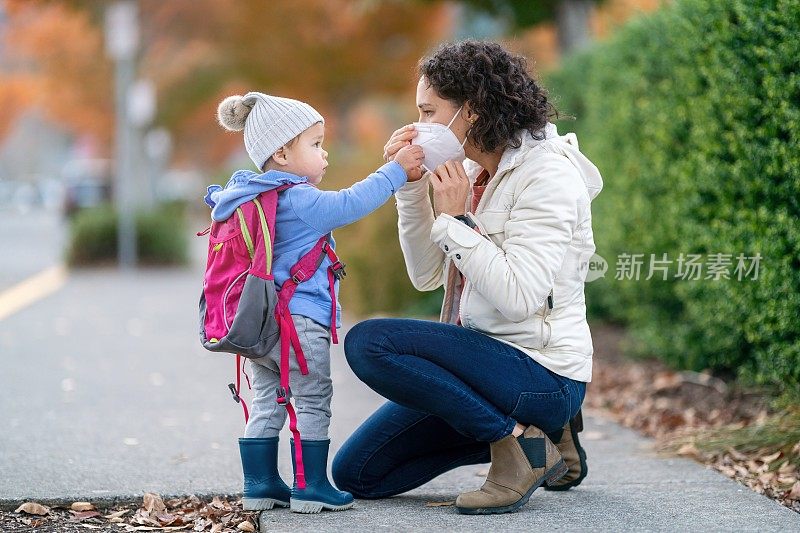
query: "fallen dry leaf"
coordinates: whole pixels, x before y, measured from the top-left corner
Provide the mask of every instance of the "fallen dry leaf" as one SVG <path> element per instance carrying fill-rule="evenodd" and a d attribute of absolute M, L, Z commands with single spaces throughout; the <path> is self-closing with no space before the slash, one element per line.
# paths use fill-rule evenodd
<path fill-rule="evenodd" d="M 224 527 L 222 523 L 216 523 L 212 525 L 210 532 L 211 533 L 219 533 L 222 529 Z"/>
<path fill-rule="evenodd" d="M 766 464 L 770 464 L 771 463 L 777 459 L 783 454 L 780 450 L 773 454 L 763 457 L 759 458 L 760 460 Z"/>
<path fill-rule="evenodd" d="M 677 454 L 683 456 L 687 457 L 700 458 L 700 452 L 696 446 L 692 443 L 687 443 L 682 446 L 677 452 Z"/>
<path fill-rule="evenodd" d="M 189 525 L 177 527 L 146 526 L 131 526 L 126 526 L 126 531 L 176 531 L 188 529 L 190 527 Z"/>
<path fill-rule="evenodd" d="M 26 502 L 19 506 L 14 512 L 17 513 L 23 512 L 28 514 L 35 515 L 43 516 L 49 514 L 49 508 L 35 502 Z"/>
<path fill-rule="evenodd" d="M 792 487 L 788 494 L 786 495 L 791 499 L 800 500 L 800 481 L 797 481 Z"/>
<path fill-rule="evenodd" d="M 79 511 L 81 512 L 74 511 L 70 511 L 73 516 L 69 519 L 75 521 L 80 521 L 92 518 L 101 516 L 100 512 L 94 511 Z"/>
<path fill-rule="evenodd" d="M 739 461 L 745 461 L 749 458 L 748 457 L 740 452 L 733 448 L 728 448 L 727 452 L 734 460 Z"/>
<path fill-rule="evenodd" d="M 111 520 L 122 517 L 124 515 L 130 512 L 131 511 L 126 509 L 124 510 L 118 511 L 104 516 L 104 518 Z"/>
<path fill-rule="evenodd" d="M 683 382 L 682 376 L 674 372 L 663 372 L 656 375 L 652 385 L 653 391 L 656 392 L 667 390 L 679 387 Z"/>
<path fill-rule="evenodd" d="M 74 511 L 92 511 L 96 510 L 95 506 L 89 502 L 75 502 L 71 504 L 70 509 Z"/>
<path fill-rule="evenodd" d="M 155 518 L 161 525 L 166 526 L 173 525 L 179 518 L 178 516 L 167 513 L 158 513 Z M 181 523 L 176 525 L 183 525 L 182 521 Z"/>
<path fill-rule="evenodd" d="M 438 502 L 426 502 L 425 506 L 428 507 L 439 507 L 450 506 L 454 505 L 455 501 L 442 501 Z"/>
<path fill-rule="evenodd" d="M 166 507 L 162 499 L 158 494 L 150 493 L 145 493 L 143 497 L 143 508 L 149 513 L 165 511 Z"/>
<path fill-rule="evenodd" d="M 237 525 L 237 529 L 241 531 L 243 531 L 251 533 L 255 532 L 255 527 L 251 522 L 247 521 L 243 521 Z"/>
<path fill-rule="evenodd" d="M 208 506 L 220 509 L 225 507 L 221 500 L 218 496 L 214 496 Z"/>
<path fill-rule="evenodd" d="M 758 479 L 762 484 L 767 485 L 777 478 L 776 474 L 773 472 L 768 472 L 759 476 Z"/>

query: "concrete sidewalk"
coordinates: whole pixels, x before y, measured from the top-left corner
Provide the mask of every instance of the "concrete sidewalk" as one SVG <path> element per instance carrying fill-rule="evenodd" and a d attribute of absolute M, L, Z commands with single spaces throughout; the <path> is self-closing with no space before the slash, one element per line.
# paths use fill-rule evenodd
<path fill-rule="evenodd" d="M 195 268 L 187 270 L 146 270 L 125 274 L 110 269 L 72 273 L 64 289 L 0 322 L 0 451 L 0 503 L 5 509 L 22 500 L 139 500 L 144 491 L 173 494 L 237 493 L 242 488 L 237 439 L 242 429 L 241 409 L 231 399 L 226 386 L 234 376 L 233 359 L 204 352 L 197 339 L 196 310 L 202 272 Z M 584 441 L 589 454 L 590 475 L 578 489 L 563 493 L 537 492 L 528 504 L 517 514 L 492 517 L 458 516 L 452 507 L 426 507 L 426 502 L 453 500 L 458 492 L 480 486 L 483 467 L 464 468 L 447 474 L 406 495 L 382 501 L 359 501 L 353 511 L 300 517 L 284 510 L 262 513 L 263 525 L 270 530 L 529 530 L 535 527 L 570 530 L 681 530 L 778 531 L 800 530 L 800 515 L 686 459 L 659 458 L 650 450 L 650 442 L 597 416 L 588 416 Z M 347 366 L 339 346 L 332 354 L 335 391 L 332 430 L 334 450 L 382 400 L 357 380 Z M 288 481 L 292 469 L 284 446 L 281 469 Z"/>

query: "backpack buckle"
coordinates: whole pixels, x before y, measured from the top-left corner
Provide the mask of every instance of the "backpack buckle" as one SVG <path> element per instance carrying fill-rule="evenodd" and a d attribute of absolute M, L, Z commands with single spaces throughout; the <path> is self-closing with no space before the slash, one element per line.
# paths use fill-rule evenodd
<path fill-rule="evenodd" d="M 292 395 L 290 387 L 285 388 L 283 387 L 278 387 L 276 390 L 277 400 L 276 400 L 279 405 L 284 405 L 288 404 L 292 397 Z"/>
<path fill-rule="evenodd" d="M 231 383 L 227 385 L 232 394 L 233 399 L 236 403 L 240 403 L 241 399 L 239 395 L 237 394 L 235 384 Z"/>
<path fill-rule="evenodd" d="M 303 282 L 307 279 L 304 272 L 302 270 L 298 270 L 294 275 L 292 275 L 291 279 L 295 284 L 299 284 Z"/>
<path fill-rule="evenodd" d="M 337 280 L 342 280 L 347 274 L 345 270 L 346 265 L 341 262 L 338 260 L 330 266 L 333 274 Z"/>

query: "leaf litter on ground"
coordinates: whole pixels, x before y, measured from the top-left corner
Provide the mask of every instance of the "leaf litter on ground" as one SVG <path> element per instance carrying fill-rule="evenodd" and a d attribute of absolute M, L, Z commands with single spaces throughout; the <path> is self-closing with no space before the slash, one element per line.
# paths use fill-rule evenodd
<path fill-rule="evenodd" d="M 800 513 L 800 407 L 773 408 L 773 399 L 764 391 L 743 388 L 706 373 L 672 370 L 656 359 L 630 359 L 622 356 L 620 348 L 625 336 L 621 328 L 602 325 L 593 329 L 596 339 L 593 379 L 588 388 L 584 406 L 602 413 L 622 424 L 656 440 L 660 449 L 701 462 L 795 511 Z"/>

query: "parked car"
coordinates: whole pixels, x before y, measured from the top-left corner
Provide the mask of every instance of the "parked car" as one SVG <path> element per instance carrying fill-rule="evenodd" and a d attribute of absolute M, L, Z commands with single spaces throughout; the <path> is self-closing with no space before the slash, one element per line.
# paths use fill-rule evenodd
<path fill-rule="evenodd" d="M 111 165 L 108 159 L 79 159 L 68 162 L 62 172 L 64 183 L 64 194 L 63 211 L 66 217 L 70 217 L 80 210 L 111 202 L 112 198 L 111 173 Z"/>
<path fill-rule="evenodd" d="M 94 207 L 111 201 L 112 195 L 110 184 L 104 181 L 89 178 L 66 185 L 64 197 L 64 213 L 67 217 L 71 217 L 77 212 L 82 209 Z"/>

